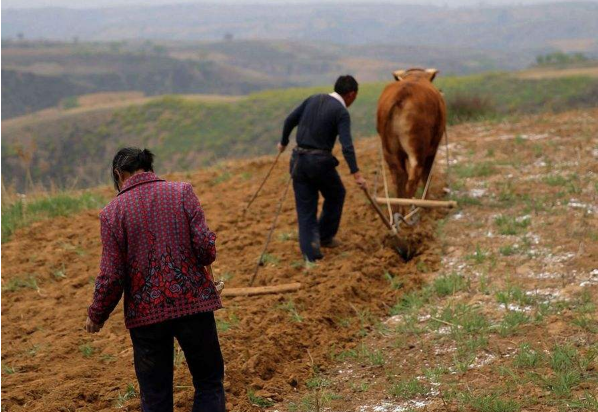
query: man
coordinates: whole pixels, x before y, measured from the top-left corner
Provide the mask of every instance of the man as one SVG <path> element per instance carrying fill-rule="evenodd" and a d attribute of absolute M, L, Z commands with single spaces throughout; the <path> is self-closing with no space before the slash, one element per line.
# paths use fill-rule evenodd
<path fill-rule="evenodd" d="M 93 303 L 89 308 L 85 330 L 91 333 L 99 332 L 124 293 L 124 314 L 126 326 L 130 331 L 134 352 L 134 365 L 140 388 L 142 412 L 168 412 L 173 410 L 173 361 L 174 337 L 178 341 L 183 351 L 192 376 L 195 392 L 193 411 L 225 412 L 225 401 L 223 383 L 224 368 L 213 311 L 222 307 L 214 282 L 206 267 L 216 259 L 215 235 L 207 226 L 202 208 L 190 184 L 163 180 L 153 173 L 153 154 L 147 150 L 126 148 L 119 151 L 114 158 L 112 168 L 114 183 L 119 195 L 100 212 L 101 234 L 103 248 L 99 274 L 96 280 Z"/>
<path fill-rule="evenodd" d="M 365 188 L 366 182 L 359 172 L 351 135 L 350 115 L 347 109 L 355 101 L 358 91 L 358 83 L 351 75 L 338 77 L 332 94 L 317 94 L 308 98 L 291 113 L 285 121 L 281 141 L 278 145 L 278 151 L 283 152 L 288 144 L 291 132 L 297 126 L 297 146 L 294 150 L 291 159 L 291 169 L 298 219 L 300 248 L 305 259 L 310 262 L 323 258 L 320 247 L 336 247 L 341 243 L 335 239 L 340 223 L 345 196 L 345 189 L 336 168 L 340 162 L 331 154 L 338 134 L 342 148 L 342 153 L 357 184 Z M 321 214 L 318 220 L 317 211 L 319 192 L 325 198 Z"/>

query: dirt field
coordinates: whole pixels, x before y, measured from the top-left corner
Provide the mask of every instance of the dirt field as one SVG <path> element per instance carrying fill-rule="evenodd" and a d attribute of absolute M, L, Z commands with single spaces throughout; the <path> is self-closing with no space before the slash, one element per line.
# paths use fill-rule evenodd
<path fill-rule="evenodd" d="M 324 406 L 333 410 L 383 411 L 430 410 L 516 410 L 520 409 L 482 409 L 460 398 L 458 393 L 490 390 L 520 373 L 499 372 L 498 366 L 509 366 L 522 342 L 530 342 L 536 349 L 551 351 L 555 344 L 571 343 L 584 357 L 597 349 L 595 298 L 598 288 L 596 202 L 598 110 L 525 118 L 516 123 L 462 125 L 451 129 L 451 188 L 463 208 L 450 214 L 440 211 L 424 213 L 419 227 L 405 234 L 418 247 L 419 255 L 407 264 L 382 244 L 386 232 L 347 175 L 346 165 L 340 166 L 349 190 L 339 239 L 344 243 L 313 268 L 303 267 L 296 239 L 296 220 L 292 199 L 287 199 L 268 256 L 256 282 L 261 285 L 302 281 L 304 290 L 286 295 L 226 298 L 225 309 L 217 313 L 226 365 L 226 385 L 229 410 L 244 411 L 272 406 L 279 410 L 317 410 Z M 85 309 L 90 302 L 100 251 L 97 210 L 71 217 L 38 223 L 19 232 L 2 249 L 2 409 L 8 411 L 60 411 L 139 410 L 130 341 L 124 326 L 120 306 L 98 336 L 84 333 Z M 287 163 L 283 161 L 248 214 L 244 216 L 241 210 L 269 166 L 270 158 L 244 162 L 226 163 L 195 174 L 172 176 L 193 183 L 205 209 L 210 227 L 218 233 L 219 256 L 214 268 L 230 287 L 247 285 L 286 181 Z M 508 395 L 520 402 L 525 410 L 558 410 L 561 405 L 534 382 L 519 382 Z M 448 317 L 443 310 L 449 303 L 462 303 L 480 310 L 494 330 L 465 329 L 458 316 Z M 191 381 L 180 352 L 175 351 L 175 405 L 182 410 L 189 410 L 192 398 Z M 361 166 L 371 181 L 378 166 L 378 140 L 368 138 L 357 145 Z M 577 399 L 598 388 L 596 359 L 590 357 L 571 395 Z M 395 305 L 401 296 L 419 296 L 428 289 L 434 284 L 434 297 L 421 298 L 422 305 Z M 520 313 L 534 320 L 513 325 L 501 323 L 509 313 Z M 563 302 L 560 311 L 539 314 L 540 301 Z M 432 187 L 432 198 L 441 198 L 444 176 L 440 170 Z M 448 288 L 436 288 L 436 280 L 454 272 L 459 279 L 452 278 Z M 507 287 L 514 285 L 533 294 L 533 303 Z M 476 337 L 463 351 L 454 335 Z M 388 390 L 406 379 L 412 379 L 411 390 Z M 487 345 L 476 338 L 484 334 Z M 420 390 L 419 381 L 431 390 Z M 538 399 L 526 405 L 524 399 Z"/>

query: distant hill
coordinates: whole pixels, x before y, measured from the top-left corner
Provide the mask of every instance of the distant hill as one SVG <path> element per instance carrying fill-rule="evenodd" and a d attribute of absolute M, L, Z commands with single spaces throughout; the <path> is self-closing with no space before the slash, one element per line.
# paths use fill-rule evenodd
<path fill-rule="evenodd" d="M 23 72 L 10 70 L 2 70 L 1 74 L 2 82 L 2 118 L 5 119 L 21 115 L 49 107 L 58 105 L 63 99 L 73 96 L 87 93 L 89 89 L 85 86 L 76 84 L 66 79 L 58 78 L 51 76 L 42 76 L 27 72 Z"/>
<path fill-rule="evenodd" d="M 221 102 L 186 99 L 174 96 L 156 99 L 144 104 L 70 114 L 48 120 L 20 119 L 3 122 L 2 151 L 2 175 L 4 184 L 13 185 L 19 190 L 26 190 L 29 173 L 34 183 L 89 187 L 107 181 L 110 159 L 118 148 L 125 145 L 149 146 L 160 158 L 161 172 L 192 170 L 228 157 L 246 157 L 272 153 L 280 135 L 282 122 L 289 111 L 312 93 L 329 91 L 329 87 L 319 88 L 300 88 L 259 92 L 244 98 Z M 598 78 L 581 76 L 558 77 L 545 75 L 540 79 L 519 78 L 516 74 L 487 74 L 462 77 L 440 77 L 436 83 L 443 91 L 448 102 L 450 123 L 455 123 L 468 120 L 501 118 L 507 115 L 531 113 L 549 110 L 558 111 L 581 107 L 598 106 Z M 374 135 L 376 103 L 384 82 L 361 85 L 359 97 L 351 110 L 353 130 L 356 138 Z"/>
<path fill-rule="evenodd" d="M 4 43 L 2 51 L 2 119 L 9 118 L 56 105 L 64 98 L 90 93 L 116 91 L 140 91 L 147 95 L 212 93 L 238 95 L 264 89 L 297 85 L 291 81 L 268 78 L 257 73 L 249 73 L 231 66 L 211 60 L 184 60 L 166 56 L 157 45 L 152 52 L 139 51 L 134 52 L 114 50 L 114 46 L 86 44 L 72 45 L 45 43 L 29 43 L 16 46 Z"/>
<path fill-rule="evenodd" d="M 17 38 L 20 34 L 29 39 L 82 40 L 109 41 L 128 39 L 179 40 L 221 40 L 227 33 L 238 39 L 289 40 L 357 45 L 372 44 L 384 44 L 422 46 L 444 46 L 509 51 L 519 50 L 564 49 L 596 53 L 598 49 L 598 4 L 594 2 L 563 1 L 559 3 L 523 6 L 496 6 L 456 8 L 374 3 L 268 4 L 186 4 L 152 7 L 126 7 L 102 9 L 67 9 L 55 8 L 2 10 L 2 39 Z"/>
<path fill-rule="evenodd" d="M 402 47 L 386 45 L 356 46 L 275 41 L 234 40 L 213 42 L 120 42 L 98 43 L 34 41 L 3 42 L 2 53 L 2 120 L 58 105 L 66 99 L 88 93 L 138 91 L 146 95 L 211 93 L 237 95 L 265 89 L 296 86 L 331 84 L 340 73 L 352 73 L 362 82 L 382 81 L 389 78 L 391 72 L 397 69 L 418 66 L 439 68 L 445 74 L 464 74 L 492 70 L 511 70 L 525 67 L 534 61 L 532 56 L 524 53 L 484 52 L 478 50 L 435 47 Z"/>

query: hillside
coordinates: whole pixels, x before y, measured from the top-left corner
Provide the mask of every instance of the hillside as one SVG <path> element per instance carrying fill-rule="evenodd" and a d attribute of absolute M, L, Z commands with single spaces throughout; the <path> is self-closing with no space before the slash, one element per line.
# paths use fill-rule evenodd
<path fill-rule="evenodd" d="M 210 3 L 147 7 L 125 7 L 98 9 L 78 9 L 49 8 L 25 10 L 3 10 L 2 39 L 15 38 L 20 34 L 31 39 L 71 40 L 118 41 L 125 39 L 178 40 L 220 40 L 228 33 L 239 39 L 297 40 L 301 41 L 349 44 L 394 44 L 418 46 L 460 47 L 490 50 L 538 50 L 567 48 L 592 53 L 598 52 L 598 6 L 595 2 L 565 1 L 549 4 L 522 6 L 495 6 L 456 8 L 377 3 L 325 3 L 305 5 L 299 4 L 226 4 Z"/>
<path fill-rule="evenodd" d="M 170 57 L 157 45 L 140 45 L 122 50 L 116 44 L 72 44 L 40 42 L 14 45 L 3 43 L 2 56 L 2 118 L 5 119 L 61 104 L 65 99 L 91 93 L 137 91 L 149 96 L 178 93 L 191 94 L 201 93 L 235 95 L 269 88 L 293 86 L 297 84 L 290 80 L 270 78 L 259 73 L 253 73 L 210 59 L 179 59 Z"/>
<path fill-rule="evenodd" d="M 296 216 L 291 198 L 287 199 L 257 284 L 303 283 L 304 289 L 294 293 L 225 299 L 225 308 L 216 314 L 226 366 L 227 409 L 233 411 L 271 411 L 308 412 L 320 409 L 387 412 L 394 411 L 550 412 L 598 410 L 597 234 L 595 178 L 598 110 L 593 109 L 450 127 L 450 195 L 460 203 L 459 210 L 425 212 L 418 227 L 400 233 L 417 247 L 418 255 L 407 263 L 383 245 L 386 233 L 360 191 L 351 182 L 346 167 L 338 168 L 347 184 L 347 199 L 339 238 L 343 243 L 315 266 L 304 266 L 296 240 Z M 76 199 L 82 205 L 65 216 L 50 218 L 18 229 L 2 249 L 2 372 L 2 402 L 8 412 L 62 410 L 94 411 L 139 410 L 138 390 L 133 369 L 130 338 L 124 328 L 121 304 L 98 336 L 84 333 L 85 309 L 91 298 L 100 252 L 97 196 L 114 197 L 113 189 L 104 186 Z M 202 202 L 210 228 L 218 233 L 218 258 L 214 266 L 217 276 L 227 280 L 227 287 L 247 286 L 288 175 L 286 154 L 248 214 L 242 208 L 269 168 L 272 157 L 237 161 L 168 177 L 192 183 Z M 179 348 L 175 352 L 175 406 L 188 411 L 192 402 L 191 380 Z M 379 167 L 378 138 L 363 139 L 356 145 L 363 172 L 372 184 Z M 438 167 L 431 189 L 431 199 L 443 197 L 445 153 L 440 149 Z M 55 198 L 42 196 L 46 210 L 58 203 Z M 39 209 L 40 200 L 27 197 L 20 200 Z"/>
<path fill-rule="evenodd" d="M 33 41 L 5 41 L 2 45 L 2 118 L 7 119 L 61 104 L 66 100 L 89 93 L 138 91 L 147 95 L 211 93 L 228 94 L 244 94 L 259 90 L 293 86 L 311 86 L 329 84 L 341 73 L 352 73 L 362 82 L 384 81 L 397 67 L 441 67 L 446 74 L 466 74 L 492 70 L 512 70 L 527 67 L 536 57 L 528 52 L 516 52 L 486 51 L 456 47 L 379 45 L 358 46 L 292 41 L 236 40 L 209 42 L 138 41 L 101 43 Z"/>
<path fill-rule="evenodd" d="M 161 171 L 168 172 L 194 169 L 211 164 L 223 158 L 248 157 L 271 153 L 280 136 L 281 126 L 288 112 L 310 94 L 330 91 L 326 88 L 301 88 L 258 92 L 240 100 L 219 102 L 195 101 L 174 96 L 157 99 L 144 104 L 110 110 L 104 106 L 101 110 L 69 114 L 58 117 L 3 122 L 2 157 L 2 174 L 5 185 L 14 185 L 18 191 L 27 190 L 28 174 L 34 183 L 49 186 L 53 184 L 62 187 L 87 187 L 106 182 L 109 176 L 107 165 L 117 148 L 124 145 L 146 146 L 153 150 L 162 158 Z M 544 111 L 559 111 L 579 107 L 592 107 L 598 105 L 598 78 L 578 76 L 538 79 L 524 79 L 508 74 L 486 74 L 461 77 L 439 77 L 436 83 L 443 91 L 449 106 L 450 122 L 454 124 L 467 120 L 484 119 L 500 119 L 505 117 Z M 376 103 L 384 82 L 361 85 L 359 97 L 351 109 L 353 132 L 357 139 L 374 134 Z"/>

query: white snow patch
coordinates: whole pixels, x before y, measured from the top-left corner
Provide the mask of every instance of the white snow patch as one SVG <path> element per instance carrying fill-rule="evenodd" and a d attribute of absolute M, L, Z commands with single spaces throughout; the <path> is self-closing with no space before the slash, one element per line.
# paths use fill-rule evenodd
<path fill-rule="evenodd" d="M 582 287 L 589 286 L 598 284 L 598 267 L 597 269 L 593 269 L 590 273 L 590 277 L 586 280 L 580 283 L 581 288 Z"/>
<path fill-rule="evenodd" d="M 545 271 L 540 273 L 535 274 L 531 273 L 529 277 L 539 279 L 557 279 L 562 278 L 562 273 L 550 272 Z"/>
<path fill-rule="evenodd" d="M 463 219 L 464 215 L 465 214 L 461 211 L 459 211 L 459 212 L 453 215 L 452 218 L 454 220 L 459 220 Z"/>
<path fill-rule="evenodd" d="M 538 289 L 531 291 L 527 291 L 525 295 L 531 296 L 542 299 L 541 303 L 547 303 L 556 299 L 562 296 L 562 291 L 558 289 L 552 288 L 548 288 L 544 289 Z"/>
<path fill-rule="evenodd" d="M 382 401 L 378 404 L 374 405 L 368 405 L 360 406 L 358 410 L 360 412 L 366 412 L 370 411 L 377 412 L 403 412 L 407 411 L 411 409 L 421 409 L 425 407 L 432 402 L 429 400 L 410 400 L 405 402 L 397 403 L 393 403 L 386 401 Z"/>
<path fill-rule="evenodd" d="M 582 209 L 590 213 L 596 213 L 598 210 L 598 206 L 591 204 L 584 203 L 576 199 L 571 199 L 568 204 L 567 206 L 571 208 L 578 209 Z"/>
<path fill-rule="evenodd" d="M 532 307 L 530 306 L 522 306 L 514 304 L 513 305 L 512 303 L 507 306 L 509 310 L 519 312 L 530 312 L 532 311 Z M 505 307 L 501 305 L 502 309 L 503 308 Z"/>
<path fill-rule="evenodd" d="M 478 188 L 476 189 L 472 189 L 469 191 L 469 195 L 474 198 L 479 198 L 483 196 L 484 196 L 487 191 L 487 189 L 482 188 Z"/>
<path fill-rule="evenodd" d="M 558 255 L 554 255 L 550 254 L 543 260 L 547 263 L 561 263 L 569 260 L 576 256 L 576 254 L 572 252 L 568 252 L 563 254 Z"/>

